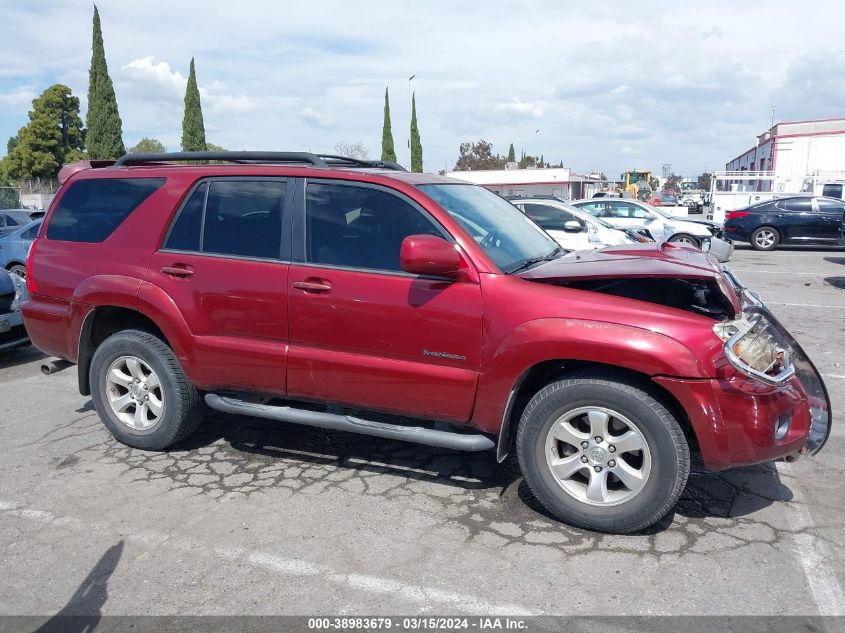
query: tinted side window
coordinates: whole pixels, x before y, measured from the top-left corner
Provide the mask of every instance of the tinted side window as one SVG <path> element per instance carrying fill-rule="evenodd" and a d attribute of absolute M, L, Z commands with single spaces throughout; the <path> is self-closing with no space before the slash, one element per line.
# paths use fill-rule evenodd
<path fill-rule="evenodd" d="M 119 179 L 99 179 L 81 180 L 71 184 L 60 200 L 53 214 L 46 233 L 49 239 L 77 242 L 101 242 L 110 236 L 114 231 L 139 205 L 164 184 L 165 179 L 151 178 L 123 178 Z"/>
<path fill-rule="evenodd" d="M 821 212 L 842 212 L 845 206 L 845 202 L 829 199 L 819 198 L 817 201 L 819 208 Z"/>
<path fill-rule="evenodd" d="M 420 234 L 443 236 L 434 223 L 419 210 L 398 196 L 387 192 L 367 187 L 312 182 L 307 185 L 306 198 L 306 262 L 365 269 L 401 271 L 399 255 L 402 241 L 409 235 Z"/>
<path fill-rule="evenodd" d="M 209 186 L 204 221 L 201 250 L 205 253 L 224 254 L 251 257 L 279 259 L 281 254 L 281 230 L 282 210 L 287 182 L 280 180 L 267 181 L 227 180 L 223 181 L 212 181 Z"/>
<path fill-rule="evenodd" d="M 783 209 L 794 212 L 812 212 L 812 199 L 808 197 L 806 198 L 797 198 L 784 200 L 779 202 L 778 205 Z"/>
<path fill-rule="evenodd" d="M 199 251 L 202 219 L 208 183 L 203 183 L 196 188 L 182 208 L 176 221 L 170 233 L 165 247 L 172 250 L 193 251 Z"/>
<path fill-rule="evenodd" d="M 562 230 L 565 222 L 570 221 L 577 221 L 582 227 L 585 223 L 571 214 L 567 211 L 546 205 L 534 204 L 524 204 L 526 215 L 546 230 Z"/>

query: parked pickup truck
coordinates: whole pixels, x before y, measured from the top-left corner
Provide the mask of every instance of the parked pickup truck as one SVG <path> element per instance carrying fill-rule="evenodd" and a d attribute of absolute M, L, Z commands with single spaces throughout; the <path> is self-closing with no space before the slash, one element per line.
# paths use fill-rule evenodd
<path fill-rule="evenodd" d="M 514 451 L 529 488 L 551 513 L 570 524 L 594 530 L 623 533 L 642 530 L 670 512 L 685 487 L 693 450 L 714 470 L 819 452 L 831 426 L 830 402 L 824 384 L 806 353 L 757 298 L 709 255 L 682 243 L 632 244 L 570 254 L 513 205 L 481 187 L 431 175 L 405 172 L 400 166 L 301 152 L 130 154 L 114 162 L 75 163 L 61 170 L 61 186 L 26 262 L 30 298 L 22 310 L 33 343 L 43 351 L 78 364 L 79 392 L 90 396 L 104 424 L 118 441 L 143 450 L 162 450 L 185 439 L 199 425 L 204 405 L 221 411 L 455 449 L 494 451 L 499 462 Z"/>

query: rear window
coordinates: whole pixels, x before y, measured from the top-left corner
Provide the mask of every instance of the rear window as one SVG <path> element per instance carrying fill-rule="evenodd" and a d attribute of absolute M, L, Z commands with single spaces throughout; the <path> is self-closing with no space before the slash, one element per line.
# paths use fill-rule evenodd
<path fill-rule="evenodd" d="M 120 179 L 99 179 L 81 180 L 71 184 L 60 200 L 48 226 L 46 235 L 48 239 L 65 241 L 94 243 L 101 242 L 110 236 L 114 231 L 139 205 L 164 184 L 165 179 L 151 178 L 122 178 Z"/>

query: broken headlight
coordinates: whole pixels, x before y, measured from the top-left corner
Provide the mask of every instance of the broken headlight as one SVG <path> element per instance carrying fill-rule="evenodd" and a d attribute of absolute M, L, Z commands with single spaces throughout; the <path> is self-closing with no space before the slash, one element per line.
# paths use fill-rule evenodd
<path fill-rule="evenodd" d="M 739 319 L 718 323 L 713 327 L 715 334 L 726 343 L 724 347 L 726 356 L 733 366 L 743 373 L 768 384 L 776 385 L 782 383 L 794 374 L 794 368 L 791 360 L 792 352 L 790 340 L 782 334 L 780 330 L 772 325 L 763 311 L 746 311 Z"/>

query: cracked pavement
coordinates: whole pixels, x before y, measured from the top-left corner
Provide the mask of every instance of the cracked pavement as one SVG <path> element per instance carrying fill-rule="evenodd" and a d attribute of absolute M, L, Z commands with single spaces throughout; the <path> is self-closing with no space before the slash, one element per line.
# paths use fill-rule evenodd
<path fill-rule="evenodd" d="M 0 459 L 0 614 L 104 613 L 111 614 L 365 614 L 430 613 L 665 614 L 845 614 L 841 591 L 845 585 L 843 461 L 845 395 L 844 334 L 845 293 L 836 281 L 845 277 L 845 254 L 840 250 L 787 250 L 763 254 L 739 248 L 731 265 L 741 279 L 756 290 L 797 337 L 824 374 L 834 402 L 834 432 L 826 449 L 816 458 L 708 474 L 697 464 L 675 512 L 645 533 L 631 536 L 602 535 L 575 529 L 555 521 L 531 498 L 512 458 L 498 466 L 492 453 L 463 453 L 251 418 L 210 413 L 197 433 L 167 453 L 148 453 L 117 444 L 101 425 L 89 398 L 77 394 L 75 367 L 50 377 L 39 374 L 40 353 L 30 347 L 0 359 L 0 428 L 4 439 Z M 77 590 L 87 577 L 93 589 L 82 596 Z"/>

